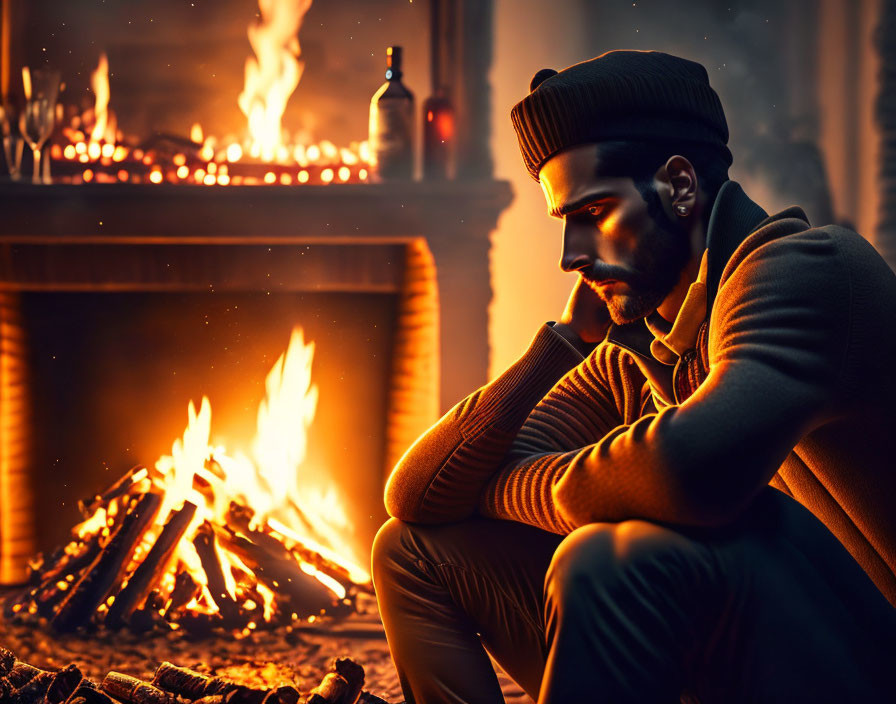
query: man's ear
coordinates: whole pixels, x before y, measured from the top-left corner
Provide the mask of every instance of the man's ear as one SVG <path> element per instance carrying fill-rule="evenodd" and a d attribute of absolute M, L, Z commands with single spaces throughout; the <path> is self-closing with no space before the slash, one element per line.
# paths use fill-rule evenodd
<path fill-rule="evenodd" d="M 686 217 L 692 213 L 696 205 L 699 184 L 694 167 L 686 157 L 679 155 L 673 155 L 660 169 L 657 176 L 663 187 L 662 191 L 667 197 L 672 213 L 679 217 Z"/>

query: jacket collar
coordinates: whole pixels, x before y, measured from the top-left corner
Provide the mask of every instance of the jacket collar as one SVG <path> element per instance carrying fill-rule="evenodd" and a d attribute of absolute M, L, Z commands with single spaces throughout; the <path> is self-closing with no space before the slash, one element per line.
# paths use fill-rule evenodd
<path fill-rule="evenodd" d="M 801 209 L 794 207 L 770 217 L 763 209 L 749 198 L 737 182 L 729 180 L 722 185 L 713 204 L 708 223 L 706 240 L 707 254 L 707 310 L 711 310 L 724 268 L 733 253 L 746 237 L 764 224 L 786 217 L 800 217 L 805 220 L 806 216 Z M 652 361 L 650 345 L 654 338 L 644 319 L 623 325 L 612 324 L 608 333 L 607 340 Z M 655 312 L 648 316 L 650 324 L 660 330 L 667 331 L 672 326 Z"/>

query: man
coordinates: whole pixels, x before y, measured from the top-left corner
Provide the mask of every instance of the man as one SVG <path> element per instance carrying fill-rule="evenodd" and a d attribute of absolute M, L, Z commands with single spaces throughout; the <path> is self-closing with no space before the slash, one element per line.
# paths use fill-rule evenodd
<path fill-rule="evenodd" d="M 789 702 L 896 701 L 896 481 L 896 373 L 896 277 L 868 243 L 854 232 L 835 226 L 811 227 L 798 206 L 769 216 L 726 176 L 731 160 L 725 114 L 702 65 L 658 52 L 617 51 L 565 69 L 540 71 L 512 115 L 525 163 L 544 190 L 550 213 L 563 221 L 562 269 L 579 274 L 561 321 L 542 326 L 525 354 L 496 380 L 465 398 L 418 440 L 397 465 L 386 488 L 386 505 L 392 516 L 373 545 L 374 578 L 387 635 L 408 702 L 499 702 L 502 698 L 486 650 L 538 702 Z"/>

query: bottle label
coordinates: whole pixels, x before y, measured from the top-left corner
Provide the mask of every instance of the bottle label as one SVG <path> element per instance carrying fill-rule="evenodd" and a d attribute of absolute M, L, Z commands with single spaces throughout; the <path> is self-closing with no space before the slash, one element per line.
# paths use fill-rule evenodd
<path fill-rule="evenodd" d="M 374 167 L 382 177 L 410 178 L 412 173 L 413 159 L 412 139 L 413 133 L 413 104 L 410 100 L 396 99 L 381 99 L 371 105 L 369 130 L 371 151 Z"/>

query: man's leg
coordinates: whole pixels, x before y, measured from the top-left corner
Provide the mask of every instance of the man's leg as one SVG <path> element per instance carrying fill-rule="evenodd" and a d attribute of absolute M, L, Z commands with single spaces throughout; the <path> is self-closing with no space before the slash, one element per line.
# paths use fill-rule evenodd
<path fill-rule="evenodd" d="M 497 679 L 483 644 L 513 679 L 534 698 L 538 695 L 546 654 L 543 626 L 543 577 L 562 537 L 519 523 L 476 518 L 459 523 L 427 526 L 406 524 L 393 519 L 386 523 L 377 535 L 373 549 L 373 575 L 382 618 L 404 693 L 410 703 L 427 704 L 450 702 L 497 704 L 504 702 Z"/>
<path fill-rule="evenodd" d="M 893 701 L 886 664 L 896 662 L 896 613 L 833 535 L 805 508 L 777 491 L 768 488 L 737 523 L 723 529 L 678 531 L 641 521 L 589 525 L 572 532 L 557 549 L 545 582 L 546 618 L 549 653 L 539 700 L 543 704 L 590 702 L 653 704 L 677 702 L 682 691 L 704 704 L 759 702 Z"/>

